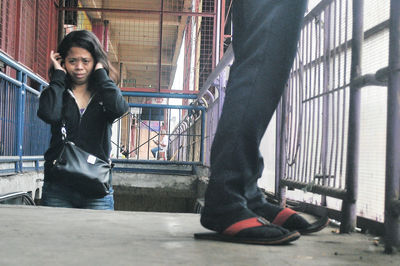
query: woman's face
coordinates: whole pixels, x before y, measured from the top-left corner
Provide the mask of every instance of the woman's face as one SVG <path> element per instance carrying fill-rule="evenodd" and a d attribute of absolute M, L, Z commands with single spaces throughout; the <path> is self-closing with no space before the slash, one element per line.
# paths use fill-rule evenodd
<path fill-rule="evenodd" d="M 88 83 L 89 77 L 94 67 L 94 59 L 89 51 L 83 48 L 77 47 L 71 47 L 65 59 L 65 68 L 67 72 L 70 76 L 74 85 L 84 85 Z"/>

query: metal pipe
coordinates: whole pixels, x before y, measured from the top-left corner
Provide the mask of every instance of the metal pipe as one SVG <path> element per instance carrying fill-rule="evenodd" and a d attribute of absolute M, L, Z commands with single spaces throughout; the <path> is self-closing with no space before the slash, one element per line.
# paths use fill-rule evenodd
<path fill-rule="evenodd" d="M 7 75 L 2 72 L 0 72 L 0 79 L 2 79 L 19 87 L 23 86 L 22 85 L 22 82 L 19 81 Z"/>
<path fill-rule="evenodd" d="M 281 98 L 280 115 L 279 128 L 279 135 L 277 135 L 277 141 L 279 144 L 279 152 L 276 153 L 279 155 L 278 160 L 278 167 L 276 172 L 275 181 L 275 192 L 277 196 L 282 207 L 286 205 L 286 188 L 281 181 L 284 178 L 286 170 L 285 168 L 286 164 L 285 140 L 286 136 L 286 116 L 287 90 L 287 86 Z"/>
<path fill-rule="evenodd" d="M 56 9 L 62 11 L 80 11 L 93 12 L 116 13 L 125 13 L 146 14 L 159 15 L 161 11 L 162 12 L 167 15 L 179 16 L 202 17 L 215 17 L 215 13 L 211 12 L 195 12 L 179 11 L 157 10 L 150 10 L 132 9 L 128 9 L 108 8 L 86 7 L 60 7 Z"/>
<path fill-rule="evenodd" d="M 207 92 L 206 92 L 209 98 L 210 103 L 213 103 L 215 99 L 213 94 L 208 90 Z"/>
<path fill-rule="evenodd" d="M 200 162 L 205 163 L 204 158 L 204 147 L 205 129 L 205 123 L 206 125 L 205 116 L 205 111 L 202 111 L 201 114 L 201 133 L 200 140 L 201 138 L 200 149 Z"/>
<path fill-rule="evenodd" d="M 219 44 L 220 42 L 219 49 L 219 53 L 218 64 L 219 62 L 219 61 L 222 57 L 224 53 L 224 46 L 225 38 L 224 40 L 225 30 L 225 0 L 222 0 L 218 1 L 220 4 L 220 10 L 219 14 L 220 18 L 220 22 L 218 26 L 220 29 L 220 35 Z"/>
<path fill-rule="evenodd" d="M 160 18 L 159 31 L 160 29 L 159 36 L 159 49 L 158 68 L 158 91 L 161 92 L 161 82 L 162 74 L 161 76 L 162 53 L 162 46 L 163 32 L 163 28 L 164 4 L 164 0 L 161 0 L 160 13 Z"/>
<path fill-rule="evenodd" d="M 23 153 L 24 129 L 25 107 L 25 96 L 26 92 L 25 87 L 26 81 L 27 79 L 25 74 L 19 71 L 17 74 L 17 78 L 22 84 L 23 85 L 19 87 L 17 98 L 18 96 L 17 109 L 18 110 L 17 117 L 16 130 L 17 134 L 16 147 L 17 154 L 16 154 L 20 159 L 19 163 L 18 170 L 22 172 L 22 159 Z"/>
<path fill-rule="evenodd" d="M 213 18 L 213 36 L 212 41 L 213 39 L 212 48 L 212 53 L 211 51 L 212 57 L 212 62 L 211 69 L 212 69 L 216 66 L 217 62 L 217 57 L 219 61 L 219 50 L 217 45 L 216 44 L 218 40 L 216 39 L 219 37 L 219 33 L 217 23 L 217 15 L 216 15 L 218 11 L 217 7 L 218 5 L 218 1 L 214 1 L 214 12 L 215 16 Z"/>
<path fill-rule="evenodd" d="M 7 65 L 13 68 L 18 71 L 25 73 L 29 78 L 36 81 L 41 84 L 45 84 L 47 87 L 48 83 L 43 79 L 42 79 L 37 75 L 31 71 L 29 69 L 18 63 L 13 59 L 12 59 L 7 55 L 0 51 L 0 61 L 4 62 Z"/>
<path fill-rule="evenodd" d="M 129 106 L 132 107 L 139 107 L 144 108 L 142 107 L 157 108 L 166 108 L 177 109 L 196 110 L 203 110 L 207 109 L 202 106 L 187 106 L 173 105 L 155 104 L 145 104 L 133 103 L 129 103 Z"/>
<path fill-rule="evenodd" d="M 281 175 L 280 173 L 281 169 L 280 164 L 281 166 L 281 136 L 280 132 L 282 127 L 281 128 L 282 118 L 282 101 L 283 103 L 282 99 L 276 110 L 276 119 L 275 126 L 276 124 L 275 133 L 275 159 L 275 174 L 274 181 L 275 179 L 274 191 L 274 195 L 277 199 L 279 196 L 279 184 Z"/>
<path fill-rule="evenodd" d="M 188 99 L 197 99 L 197 95 L 195 94 L 188 94 L 168 93 L 162 93 L 142 92 L 134 92 L 122 91 L 122 95 L 124 96 L 141 97 L 163 98 L 169 98 Z"/>
<path fill-rule="evenodd" d="M 203 84 L 202 88 L 199 92 L 198 95 L 198 99 L 200 99 L 206 92 L 218 77 L 224 70 L 227 66 L 231 64 L 234 59 L 234 54 L 233 50 L 232 45 L 230 45 L 222 58 L 219 63 L 214 70 L 208 77 L 206 81 Z"/>
<path fill-rule="evenodd" d="M 345 188 L 347 191 L 346 197 L 343 201 L 342 206 L 342 219 L 340 229 L 340 233 L 348 233 L 354 231 L 356 224 L 356 203 L 358 191 L 358 168 L 359 150 L 360 128 L 360 111 L 361 91 L 353 88 L 354 85 L 350 84 L 349 115 L 349 122 L 346 169 L 346 184 Z M 362 50 L 364 35 L 363 25 L 364 5 L 364 0 L 353 0 L 353 22 L 352 55 L 350 80 L 352 81 L 361 76 L 361 64 Z"/>
<path fill-rule="evenodd" d="M 391 0 L 390 17 L 389 57 L 389 71 L 387 113 L 387 132 L 386 155 L 386 172 L 385 195 L 385 253 L 393 253 L 393 247 L 400 247 L 400 231 L 399 218 L 395 206 L 398 206 L 399 195 L 400 191 L 400 142 L 398 139 L 400 132 L 400 104 L 399 100 L 400 92 L 400 31 L 400 1 L 396 0 Z"/>
<path fill-rule="evenodd" d="M 59 6 L 58 11 L 59 9 L 58 18 L 58 27 L 57 31 L 58 37 L 57 35 L 58 41 L 57 39 L 57 44 L 61 43 L 64 37 L 64 32 L 65 14 L 65 10 L 61 9 L 64 8 L 65 8 L 65 0 L 59 0 Z"/>
<path fill-rule="evenodd" d="M 330 100 L 332 96 L 329 93 L 332 87 L 332 82 L 331 70 L 334 64 L 334 54 L 331 53 L 331 35 L 335 35 L 331 28 L 335 29 L 335 24 L 332 28 L 332 16 L 331 18 L 332 4 L 326 7 L 324 14 L 324 21 L 323 46 L 324 50 L 323 63 L 323 93 L 325 94 L 322 98 L 322 127 L 320 149 L 321 149 L 320 162 L 323 177 L 327 175 L 328 152 L 329 138 L 329 133 L 328 131 L 329 127 L 330 119 L 332 115 L 330 111 Z M 321 197 L 321 205 L 326 207 L 326 199 L 323 197 Z M 323 185 L 325 185 L 325 179 L 322 179 Z"/>
<path fill-rule="evenodd" d="M 335 188 L 325 186 L 321 185 L 307 183 L 305 182 L 295 181 L 287 179 L 281 179 L 280 181 L 282 186 L 286 186 L 291 187 L 297 189 L 306 190 L 307 192 L 316 193 L 322 195 L 330 196 L 339 199 L 345 199 L 346 197 L 346 192 L 348 191 Z"/>

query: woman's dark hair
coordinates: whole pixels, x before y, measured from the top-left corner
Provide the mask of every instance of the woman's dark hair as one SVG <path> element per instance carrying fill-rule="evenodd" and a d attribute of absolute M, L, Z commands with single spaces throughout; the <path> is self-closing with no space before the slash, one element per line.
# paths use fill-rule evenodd
<path fill-rule="evenodd" d="M 57 51 L 60 55 L 63 61 L 64 61 L 69 51 L 73 47 L 77 47 L 85 49 L 90 52 L 94 60 L 94 68 L 99 61 L 103 64 L 104 68 L 113 80 L 117 83 L 118 76 L 117 72 L 112 66 L 108 59 L 106 52 L 104 51 L 100 42 L 94 33 L 86 30 L 76 30 L 78 31 L 73 31 L 64 37 L 64 38 L 58 46 Z M 53 65 L 49 70 L 49 77 L 51 77 L 54 71 Z M 90 79 L 89 82 L 89 89 L 92 89 L 90 85 Z"/>

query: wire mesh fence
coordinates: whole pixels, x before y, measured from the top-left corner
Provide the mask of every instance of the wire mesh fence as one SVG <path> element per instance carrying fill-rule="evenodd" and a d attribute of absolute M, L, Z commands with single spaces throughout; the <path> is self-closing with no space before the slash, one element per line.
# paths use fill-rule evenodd
<path fill-rule="evenodd" d="M 73 30 L 82 29 L 93 31 L 104 45 L 111 61 L 120 74 L 119 85 L 124 88 L 130 88 L 136 91 L 150 91 L 157 92 L 175 90 L 196 91 L 211 72 L 215 63 L 214 54 L 216 22 L 215 0 L 197 1 L 177 0 L 137 1 L 67 1 L 64 7 L 59 8 L 64 12 L 66 24 L 64 25 L 66 34 Z"/>

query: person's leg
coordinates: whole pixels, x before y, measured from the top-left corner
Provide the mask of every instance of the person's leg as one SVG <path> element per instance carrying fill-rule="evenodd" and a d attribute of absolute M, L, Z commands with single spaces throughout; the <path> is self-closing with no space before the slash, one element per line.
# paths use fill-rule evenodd
<path fill-rule="evenodd" d="M 80 196 L 75 193 L 68 188 L 55 182 L 49 182 L 45 181 L 43 185 L 42 196 L 41 201 L 41 205 L 45 206 L 54 207 L 76 208 L 77 206 L 74 201 L 76 201 Z"/>
<path fill-rule="evenodd" d="M 235 222 L 258 215 L 246 208 L 248 199 L 255 201 L 265 201 L 255 185 L 262 169 L 262 159 L 259 153 L 259 146 L 261 139 L 278 103 L 285 86 L 295 53 L 302 20 L 306 5 L 306 0 L 283 0 L 245 1 L 235 0 L 233 4 L 234 33 L 233 38 L 233 47 L 235 54 L 235 61 L 231 68 L 224 106 L 211 151 L 211 173 L 210 180 L 205 197 L 205 205 L 201 219 L 202 225 L 209 229 L 220 232 Z M 262 231 L 256 233 L 273 235 L 285 233 L 277 228 L 273 228 L 268 232 Z"/>
<path fill-rule="evenodd" d="M 109 191 L 109 194 L 102 198 L 96 199 L 86 199 L 85 198 L 84 203 L 82 208 L 86 209 L 101 210 L 114 210 L 114 204 L 113 191 L 114 193 L 112 186 Z"/>
<path fill-rule="evenodd" d="M 153 155 L 154 158 L 156 158 L 157 154 L 157 152 L 161 149 L 158 147 L 154 147 L 156 148 L 152 148 L 151 151 Z"/>

